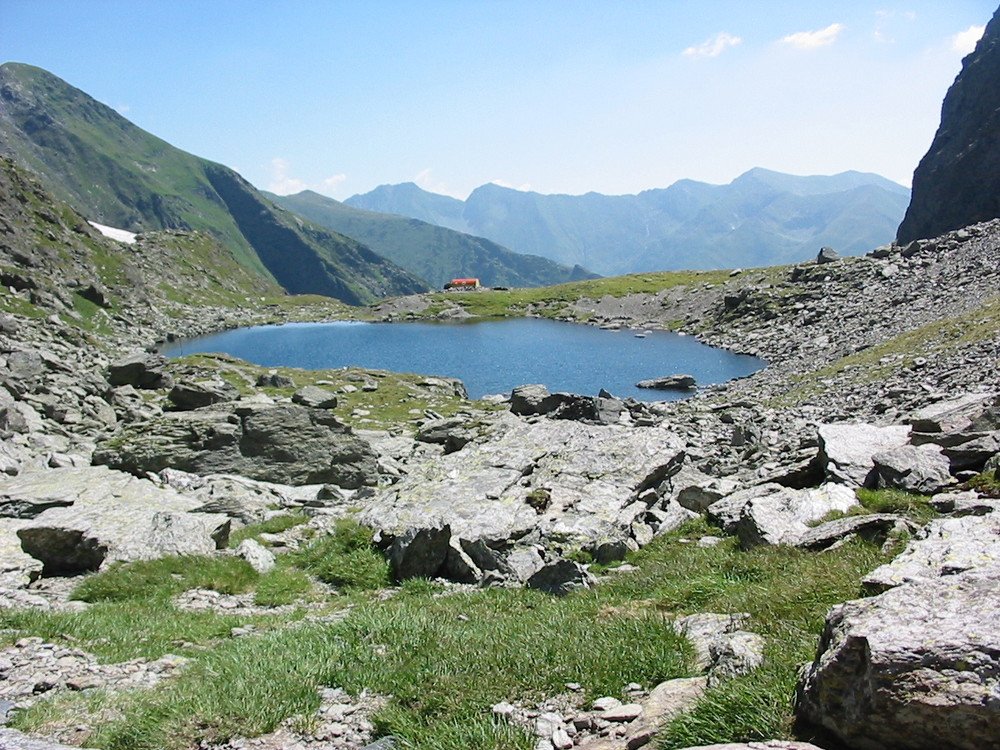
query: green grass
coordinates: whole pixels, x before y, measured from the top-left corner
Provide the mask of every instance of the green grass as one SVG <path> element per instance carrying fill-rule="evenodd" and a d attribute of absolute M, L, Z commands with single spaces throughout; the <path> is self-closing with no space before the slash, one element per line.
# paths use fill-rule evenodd
<path fill-rule="evenodd" d="M 291 563 L 328 584 L 350 590 L 368 590 L 382 588 L 389 584 L 389 567 L 382 555 L 372 547 L 372 531 L 349 519 L 339 519 L 331 533 L 313 540 L 307 547 L 290 555 Z"/>
<path fill-rule="evenodd" d="M 513 289 L 504 291 L 485 289 L 472 292 L 438 294 L 430 296 L 432 305 L 438 305 L 442 309 L 450 303 L 460 305 L 471 314 L 483 317 L 506 317 L 523 315 L 529 306 L 545 306 L 539 313 L 547 317 L 560 317 L 568 304 L 582 298 L 599 299 L 607 295 L 619 297 L 635 293 L 656 293 L 668 288 L 722 283 L 729 279 L 729 271 L 679 271 L 636 274 L 560 284 L 547 287 Z"/>
<path fill-rule="evenodd" d="M 259 575 L 245 560 L 235 557 L 201 557 L 197 556 L 171 557 L 116 565 L 84 580 L 73 592 L 72 597 L 87 602 L 164 599 L 193 588 L 209 589 L 228 594 L 245 593 L 253 588 Z"/>
<path fill-rule="evenodd" d="M 865 510 L 876 513 L 895 513 L 904 515 L 919 523 L 924 523 L 939 515 L 929 503 L 930 497 L 895 489 L 883 489 L 877 490 L 861 488 L 856 491 L 859 502 Z"/>
<path fill-rule="evenodd" d="M 81 588 L 99 602 L 80 614 L 0 611 L 0 625 L 11 630 L 10 638 L 32 633 L 56 640 L 68 635 L 107 658 L 126 658 L 180 651 L 195 658 L 185 670 L 158 688 L 115 697 L 116 716 L 102 721 L 90 742 L 107 750 L 194 747 L 198 740 L 268 732 L 289 715 L 310 715 L 317 705 L 317 687 L 338 686 L 355 695 L 364 689 L 393 698 L 374 718 L 380 732 L 400 737 L 414 747 L 438 750 L 532 748 L 530 736 L 491 715 L 490 706 L 504 699 L 531 704 L 565 691 L 567 681 L 582 684 L 581 702 L 602 695 L 622 696 L 623 686 L 634 681 L 651 688 L 663 680 L 690 674 L 690 648 L 672 632 L 673 616 L 705 611 L 750 613 L 748 628 L 766 637 L 767 663 L 754 673 L 722 682 L 689 714 L 673 722 L 663 742 L 668 747 L 791 736 L 791 698 L 799 664 L 812 658 L 825 613 L 831 605 L 860 595 L 859 578 L 885 559 L 878 547 L 858 539 L 830 552 L 812 553 L 785 547 L 761 547 L 742 552 L 732 538 L 705 549 L 686 541 L 713 530 L 700 521 L 657 540 L 628 559 L 639 569 L 610 575 L 600 587 L 559 598 L 524 589 L 484 589 L 445 593 L 437 582 L 409 580 L 389 600 L 371 596 L 369 586 L 386 584 L 385 563 L 371 550 L 369 533 L 348 520 L 302 552 L 280 556 L 278 570 L 251 583 L 257 598 L 284 602 L 306 594 L 307 571 L 338 582 L 348 593 L 335 601 L 355 606 L 343 622 L 280 627 L 289 617 L 262 617 L 259 636 L 229 639 L 229 627 L 244 620 L 173 610 L 165 593 L 184 585 L 234 586 L 232 572 L 217 576 L 203 563 L 121 566 Z M 42 731 L 61 715 L 51 706 L 30 710 L 18 718 L 18 726 Z M 84 698 L 68 697 L 62 713 L 79 724 Z"/>
<path fill-rule="evenodd" d="M 260 534 L 277 534 L 294 527 L 308 522 L 308 517 L 301 513 L 288 513 L 274 516 L 264 521 L 242 527 L 231 533 L 229 539 L 229 548 L 236 548 L 243 541 L 247 539 L 254 539 L 259 542 L 263 543 L 260 538 Z"/>

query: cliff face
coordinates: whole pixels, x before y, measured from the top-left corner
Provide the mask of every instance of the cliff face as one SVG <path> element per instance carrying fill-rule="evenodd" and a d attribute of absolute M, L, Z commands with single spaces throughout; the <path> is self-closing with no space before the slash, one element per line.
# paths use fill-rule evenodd
<path fill-rule="evenodd" d="M 975 223 L 1000 217 L 1000 9 L 992 18 L 974 52 L 965 58 L 962 69 L 943 101 L 941 123 L 928 152 L 920 162 L 914 174 L 911 203 L 897 233 L 897 241 L 902 243 L 921 238 L 929 238 Z"/>

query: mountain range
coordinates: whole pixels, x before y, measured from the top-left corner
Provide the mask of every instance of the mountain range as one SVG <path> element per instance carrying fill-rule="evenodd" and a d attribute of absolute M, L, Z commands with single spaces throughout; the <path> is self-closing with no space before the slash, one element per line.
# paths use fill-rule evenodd
<path fill-rule="evenodd" d="M 365 210 L 350 206 L 307 189 L 295 195 L 280 196 L 264 192 L 273 202 L 319 225 L 359 240 L 383 256 L 438 288 L 454 277 L 476 277 L 486 286 L 543 286 L 598 277 L 581 266 L 569 267 L 540 256 L 516 253 L 492 241 L 417 219 Z"/>
<path fill-rule="evenodd" d="M 475 189 L 465 201 L 425 191 L 412 183 L 385 185 L 344 201 L 349 206 L 410 217 L 491 239 L 518 252 L 540 255 L 566 265 L 578 265 L 606 275 L 658 270 L 707 269 L 789 263 L 814 257 L 821 246 L 831 246 L 844 255 L 859 254 L 892 240 L 909 201 L 909 189 L 877 175 L 852 171 L 830 176 L 795 176 L 755 167 L 724 186 L 682 179 L 666 188 L 648 190 L 635 195 L 545 195 L 488 184 Z"/>

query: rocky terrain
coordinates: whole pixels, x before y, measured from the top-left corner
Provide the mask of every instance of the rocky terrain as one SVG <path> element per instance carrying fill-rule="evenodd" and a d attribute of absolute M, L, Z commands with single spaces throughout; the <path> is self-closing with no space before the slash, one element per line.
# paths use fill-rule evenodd
<path fill-rule="evenodd" d="M 741 724 L 694 735 L 739 741 L 718 748 L 905 750 L 994 747 L 999 736 L 1000 536 L 1000 218 L 846 259 L 825 247 L 811 263 L 651 281 L 638 276 L 632 293 L 537 296 L 511 310 L 609 327 L 670 329 L 768 360 L 767 369 L 676 402 L 645 402 L 553 392 L 532 383 L 474 402 L 457 380 L 347 368 L 320 372 L 260 368 L 221 355 L 168 360 L 155 352 L 156 341 L 244 324 L 290 319 L 462 317 L 483 297 L 414 294 L 362 310 L 330 301 L 286 298 L 253 274 L 242 275 L 229 253 L 204 235 L 175 232 L 141 234 L 134 244 L 108 239 L 7 160 L 0 181 L 0 619 L 0 714 L 18 727 L 0 730 L 0 747 L 45 749 L 61 747 L 364 748 L 404 748 L 430 724 L 471 725 L 463 743 L 543 749 L 635 750 L 655 742 L 678 748 L 685 717 L 727 714 Z M 524 664 L 496 660 L 509 638 L 532 674 L 556 667 L 558 677 L 452 714 L 449 707 Z M 759 688 L 802 642 L 816 649 L 798 673 L 778 670 L 777 688 Z M 444 660 L 468 647 L 474 651 L 475 676 L 456 677 Z M 603 653 L 624 652 L 629 671 L 601 677 Z M 742 607 L 706 611 L 726 587 L 742 595 Z M 195 701 L 179 691 L 220 680 L 225 687 Z M 229 692 L 264 715 L 230 717 Z M 783 600 L 824 601 L 821 610 L 781 610 Z M 690 569 L 690 560 L 720 563 L 721 573 Z M 784 700 L 775 723 L 750 725 Z M 185 733 L 156 735 L 163 716 Z M 416 664 L 413 681 L 390 681 Z M 663 591 L 690 582 L 685 598 Z M 587 658 L 583 672 L 558 668 Z M 519 621 L 536 623 L 537 632 L 518 632 Z M 980 52 L 998 32 L 993 21 Z"/>
<path fill-rule="evenodd" d="M 963 482 L 995 474 L 1000 435 L 997 288 L 1000 224 L 997 220 L 910 245 L 878 248 L 867 256 L 735 273 L 712 287 L 675 286 L 658 293 L 576 300 L 555 314 L 604 326 L 680 328 L 716 344 L 763 357 L 772 364 L 753 377 L 701 391 L 686 401 L 645 404 L 615 398 L 552 394 L 539 386 L 518 387 L 505 403 L 463 402 L 461 384 L 430 377 L 406 387 L 414 405 L 401 422 L 374 424 L 362 404 L 343 411 L 347 399 L 389 392 L 384 373 L 330 373 L 319 383 L 211 358 L 184 367 L 142 350 L 157 338 L 252 320 L 255 314 L 222 307 L 215 319 L 185 305 L 188 315 L 166 315 L 105 283 L 124 323 L 133 309 L 146 310 L 143 325 L 85 329 L 73 314 L 72 293 L 28 278 L 36 260 L 21 263 L 19 299 L 49 314 L 41 319 L 13 313 L 3 317 L 3 471 L 0 487 L 4 559 L 2 599 L 9 608 L 73 608 L 59 580 L 118 562 L 223 550 L 233 530 L 281 511 L 306 511 L 319 529 L 348 514 L 374 530 L 396 580 L 430 576 L 465 585 L 523 585 L 559 595 L 596 583 L 587 561 L 611 564 L 699 515 L 747 548 L 777 544 L 821 551 L 855 535 L 913 539 L 896 561 L 866 579 L 873 596 L 831 611 L 817 658 L 800 681 L 799 718 L 856 748 L 986 747 L 998 730 L 993 702 L 996 642 L 994 572 L 998 551 L 994 500 Z M 539 747 L 636 748 L 715 680 L 752 669 L 762 660 L 760 636 L 719 622 L 703 633 L 707 677 L 638 690 L 629 703 L 614 698 L 589 709 L 569 703 L 495 706 L 494 713 L 539 735 Z M 43 682 L 79 692 L 81 667 L 92 685 L 154 684 L 184 663 L 177 659 L 126 666 L 130 680 L 106 676 L 85 652 L 55 650 L 51 658 L 23 657 L 25 650 L 57 647 L 23 638 L 6 651 L 7 699 L 14 708 L 32 706 Z M 360 747 L 371 738 L 370 699 L 331 694 L 327 712 L 341 729 L 277 735 L 254 746 Z M 944 515 L 924 526 L 898 513 L 857 513 L 856 487 L 890 487 L 932 496 Z M 76 234 L 99 246 L 109 242 L 60 213 L 44 229 L 58 239 Z M 12 241 L 36 230 L 16 197 L 6 216 Z M 238 553 L 266 567 L 274 553 L 245 543 Z M 80 287 L 96 272 L 83 253 L 73 257 Z M 240 605 L 208 592 L 202 606 L 239 611 Z M 415 316 L 431 298 L 413 298 L 402 304 Z M 865 672 L 866 692 L 841 675 Z M 148 280 L 138 258 L 131 277 Z"/>

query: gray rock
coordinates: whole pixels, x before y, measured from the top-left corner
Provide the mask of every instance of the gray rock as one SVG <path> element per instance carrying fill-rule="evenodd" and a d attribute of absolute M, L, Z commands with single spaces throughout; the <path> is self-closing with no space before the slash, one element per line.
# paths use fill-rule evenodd
<path fill-rule="evenodd" d="M 544 566 L 545 562 L 540 550 L 533 546 L 519 546 L 509 552 L 504 561 L 512 572 L 514 579 L 523 583 L 528 580 Z"/>
<path fill-rule="evenodd" d="M 646 699 L 641 701 L 642 711 L 639 717 L 628 726 L 624 741 L 624 748 L 631 750 L 648 745 L 664 725 L 676 717 L 694 707 L 704 694 L 707 684 L 706 677 L 693 677 L 691 678 L 679 678 L 663 682 L 652 689 Z"/>
<path fill-rule="evenodd" d="M 166 469 L 159 472 L 159 478 L 165 484 L 200 503 L 192 512 L 220 513 L 246 524 L 256 523 L 265 520 L 272 509 L 299 507 L 302 503 L 294 496 L 293 487 L 253 480 L 233 475 L 210 475 L 202 476 L 173 469 Z"/>
<path fill-rule="evenodd" d="M 988 404 L 995 398 L 995 394 L 987 393 L 964 394 L 958 398 L 931 404 L 916 411 L 906 420 L 912 427 L 915 432 L 926 433 L 950 433 L 968 429 L 972 426 L 973 420 L 983 412 Z"/>
<path fill-rule="evenodd" d="M 139 352 L 115 361 L 109 366 L 107 378 L 109 383 L 113 386 L 130 385 L 137 388 L 148 389 L 163 389 L 170 388 L 173 384 L 173 379 L 166 371 L 168 360 L 162 355 Z"/>
<path fill-rule="evenodd" d="M 728 534 L 735 534 L 736 527 L 742 515 L 744 507 L 752 500 L 765 497 L 783 492 L 787 488 L 776 483 L 765 483 L 736 491 L 712 503 L 705 511 L 707 519 Z"/>
<path fill-rule="evenodd" d="M 636 387 L 649 389 L 666 390 L 691 390 L 697 387 L 696 379 L 693 376 L 685 374 L 676 374 L 659 378 L 640 381 L 636 383 Z"/>
<path fill-rule="evenodd" d="M 808 523 L 819 520 L 833 511 L 845 512 L 858 504 L 854 491 L 848 487 L 831 483 L 815 489 L 799 490 L 787 488 L 749 500 L 743 508 L 735 528 L 735 532 L 744 548 L 765 544 L 796 544 L 802 536 L 809 531 Z"/>
<path fill-rule="evenodd" d="M 530 384 L 516 387 L 512 390 L 510 398 L 510 409 L 513 414 L 525 416 L 545 414 L 555 409 L 559 403 L 559 399 L 549 392 L 548 388 L 540 384 Z"/>
<path fill-rule="evenodd" d="M 430 420 L 424 423 L 415 435 L 415 439 L 421 442 L 443 445 L 447 454 L 459 450 L 476 436 L 477 432 L 475 425 L 468 418 L 460 417 Z"/>
<path fill-rule="evenodd" d="M 433 527 L 410 528 L 397 535 L 381 533 L 375 535 L 375 543 L 384 553 L 389 562 L 393 576 L 397 580 L 404 580 L 417 577 L 432 578 L 440 574 L 447 560 L 451 546 L 451 530 L 448 525 Z"/>
<path fill-rule="evenodd" d="M 848 602 L 833 608 L 828 615 L 816 660 L 807 668 L 800 680 L 797 711 L 800 718 L 828 729 L 850 747 L 866 750 L 903 747 L 914 750 L 960 749 L 967 750 L 995 747 L 1000 733 L 1000 711 L 996 710 L 1000 684 L 1000 630 L 996 626 L 996 614 L 1000 609 L 1000 568 L 993 566 L 924 582 L 899 586 L 873 598 Z"/>
<path fill-rule="evenodd" d="M 955 483 L 955 479 L 951 475 L 951 463 L 943 454 L 940 446 L 929 444 L 919 446 L 905 445 L 875 454 L 872 458 L 875 467 L 876 485 L 880 488 L 893 488 L 921 494 L 934 494 Z"/>
<path fill-rule="evenodd" d="M 328 409 L 333 409 L 337 407 L 338 403 L 338 397 L 333 393 L 320 387 L 310 385 L 299 389 L 292 394 L 292 402 L 309 408 Z"/>
<path fill-rule="evenodd" d="M 846 517 L 833 520 L 809 529 L 798 537 L 793 546 L 816 550 L 826 549 L 847 538 L 855 536 L 872 539 L 883 539 L 893 530 L 900 527 L 909 528 L 909 522 L 902 516 L 891 514 L 880 514 L 874 513 Z"/>
<path fill-rule="evenodd" d="M 829 480 L 859 487 L 871 486 L 875 479 L 873 457 L 877 454 L 908 443 L 910 426 L 895 426 L 881 427 L 865 424 L 828 424 L 819 426 L 819 461 Z"/>
<path fill-rule="evenodd" d="M 690 640 L 695 652 L 695 668 L 710 674 L 714 678 L 743 674 L 763 663 L 763 637 L 741 629 L 749 618 L 747 613 L 730 614 L 700 613 L 677 619 L 674 624 L 675 629 Z"/>
<path fill-rule="evenodd" d="M 533 541 L 561 548 L 592 549 L 601 544 L 631 538 L 631 519 L 626 523 L 621 514 L 649 490 L 654 504 L 658 487 L 679 467 L 678 457 L 682 455 L 680 439 L 667 430 L 655 427 L 632 430 L 619 426 L 586 425 L 576 422 L 543 420 L 530 423 L 505 414 L 484 435 L 458 451 L 412 467 L 396 484 L 380 489 L 358 518 L 361 523 L 395 536 L 413 528 L 449 525 L 456 536 L 469 541 L 481 540 L 497 550 L 533 533 Z"/>
<path fill-rule="evenodd" d="M 168 394 L 168 398 L 175 407 L 180 410 L 186 410 L 195 409 L 215 404 L 238 400 L 241 396 L 235 387 L 223 381 L 201 381 L 197 382 L 182 382 L 175 384 Z"/>
<path fill-rule="evenodd" d="M 75 748 L 48 740 L 33 738 L 17 730 L 6 728 L 0 728 L 0 750 L 75 750 Z"/>
<path fill-rule="evenodd" d="M 4 407 L 0 407 L 0 434 L 8 437 L 15 433 L 23 434 L 44 431 L 44 422 L 40 414 L 28 404 L 23 402 L 15 402 Z"/>
<path fill-rule="evenodd" d="M 61 494 L 68 502 L 64 506 L 49 508 L 17 531 L 24 551 L 44 563 L 45 574 L 70 573 L 98 569 L 105 561 L 150 559 L 167 555 L 208 554 L 225 545 L 231 523 L 222 515 L 189 513 L 198 503 L 171 490 L 158 487 L 151 482 L 101 467 L 88 467 L 28 473 L 0 482 L 0 492 L 25 503 L 34 498 L 51 498 Z"/>
<path fill-rule="evenodd" d="M 236 474 L 259 480 L 291 485 L 331 483 L 350 489 L 377 482 L 376 456 L 370 445 L 356 436 L 330 412 L 293 405 L 278 405 L 221 405 L 193 411 L 165 414 L 161 417 L 129 425 L 112 438 L 99 444 L 93 458 L 94 462 L 139 474 L 173 468 L 197 474 Z"/>
<path fill-rule="evenodd" d="M 566 559 L 561 559 L 545 565 L 527 579 L 526 584 L 529 588 L 537 589 L 547 593 L 563 596 L 576 588 L 589 588 L 594 582 L 593 576 L 580 564 Z"/>
<path fill-rule="evenodd" d="M 441 572 L 442 577 L 459 583 L 474 584 L 480 583 L 483 579 L 483 572 L 472 557 L 466 552 L 458 538 L 453 536 L 449 541 L 449 548 Z"/>
<path fill-rule="evenodd" d="M 262 373 L 256 378 L 256 387 L 290 388 L 294 387 L 294 382 L 291 378 L 272 372 L 267 373 Z"/>
<path fill-rule="evenodd" d="M 710 662 L 709 673 L 709 685 L 711 686 L 721 679 L 743 675 L 761 666 L 764 662 L 765 639 L 758 634 L 743 630 L 739 630 L 716 639 L 709 645 Z"/>
<path fill-rule="evenodd" d="M 952 514 L 956 516 L 973 515 L 984 515 L 1000 509 L 1000 499 L 983 497 L 976 492 L 969 491 L 942 493 L 933 496 L 930 501 L 930 505 L 940 513 Z"/>
<path fill-rule="evenodd" d="M 818 253 L 816 261 L 820 265 L 839 261 L 842 257 L 833 248 L 827 247 L 822 247 Z"/>
<path fill-rule="evenodd" d="M 265 574 L 273 570 L 276 562 L 275 557 L 270 551 L 254 539 L 245 539 L 235 548 L 235 554 L 249 563 L 254 570 L 261 574 Z"/>
<path fill-rule="evenodd" d="M 952 471 L 970 470 L 978 471 L 984 468 L 986 462 L 1000 451 L 1000 432 L 994 432 L 989 434 L 980 436 L 954 446 L 946 447 L 942 450 L 950 461 Z"/>
<path fill-rule="evenodd" d="M 935 519 L 918 531 L 905 550 L 893 560 L 868 574 L 862 581 L 868 590 L 881 591 L 910 582 L 924 582 L 947 577 L 979 567 L 1000 564 L 1000 517 L 993 513 L 982 516 L 967 516 L 955 518 Z"/>

